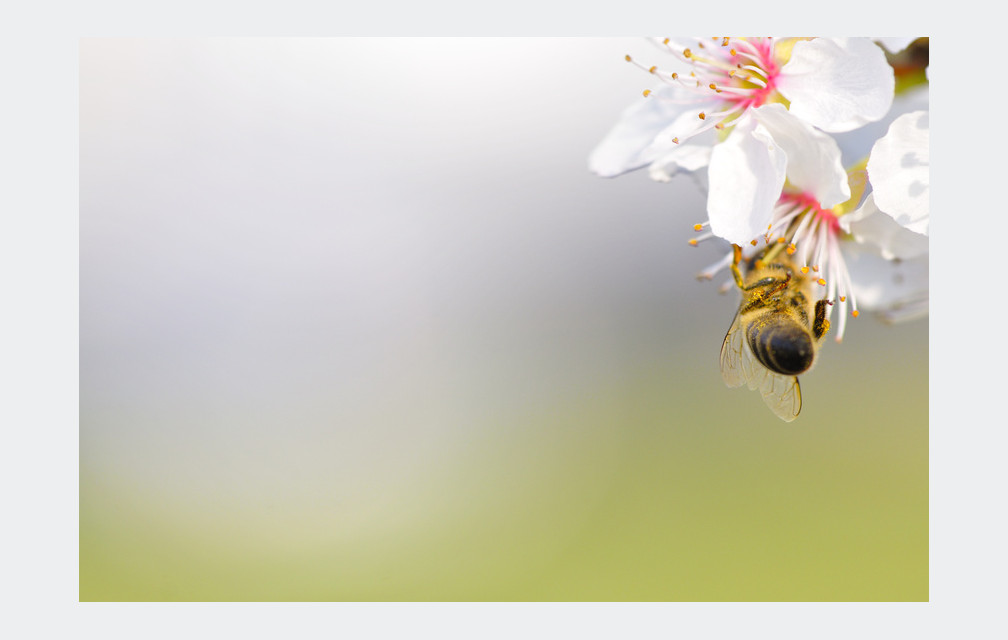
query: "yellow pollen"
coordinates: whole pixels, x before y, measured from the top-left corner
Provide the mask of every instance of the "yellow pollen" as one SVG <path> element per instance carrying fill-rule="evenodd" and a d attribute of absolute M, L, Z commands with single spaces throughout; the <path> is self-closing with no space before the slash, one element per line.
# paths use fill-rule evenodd
<path fill-rule="evenodd" d="M 754 239 L 751 242 L 752 247 L 757 245 L 757 241 L 758 240 Z"/>
<path fill-rule="evenodd" d="M 735 76 L 737 70 L 735 69 L 733 69 L 729 71 L 729 77 L 734 77 L 734 74 Z"/>
<path fill-rule="evenodd" d="M 817 280 L 817 283 L 822 286 L 824 286 L 826 285 L 826 281 L 823 279 L 821 278 Z"/>
<path fill-rule="evenodd" d="M 671 78 L 674 79 L 678 79 L 678 73 L 676 72 L 674 72 L 671 74 Z"/>
<path fill-rule="evenodd" d="M 698 231 L 702 230 L 703 226 L 702 224 L 695 224 L 694 226 L 694 230 L 697 231 Z"/>
<path fill-rule="evenodd" d="M 698 244 L 698 240 L 694 238 L 695 239 L 691 239 L 687 242 L 692 246 L 697 246 Z"/>
<path fill-rule="evenodd" d="M 840 299 L 841 302 L 845 302 L 846 298 L 845 296 L 841 296 Z"/>
<path fill-rule="evenodd" d="M 669 38 L 665 38 L 663 41 L 663 44 L 668 45 L 670 41 L 670 39 Z"/>
<path fill-rule="evenodd" d="M 703 120 L 707 117 L 706 116 L 704 112 L 700 112 L 698 115 L 701 120 Z"/>
<path fill-rule="evenodd" d="M 789 255 L 793 255 L 796 251 L 796 247 L 794 244 L 790 244 L 786 249 L 786 251 Z"/>
<path fill-rule="evenodd" d="M 625 54 L 625 59 L 627 62 L 631 62 L 632 60 L 631 56 L 628 53 L 626 56 Z"/>
<path fill-rule="evenodd" d="M 859 313 L 859 311 L 858 310 L 854 310 L 852 313 L 853 317 L 858 317 Z"/>
<path fill-rule="evenodd" d="M 808 266 L 804 266 L 800 268 L 803 274 L 807 274 L 809 270 Z"/>
<path fill-rule="evenodd" d="M 727 37 L 723 37 L 721 42 L 722 46 L 727 46 L 729 42 L 729 38 Z"/>
<path fill-rule="evenodd" d="M 684 57 L 689 58 L 691 58 L 692 54 L 691 50 L 688 48 L 686 49 L 685 49 L 683 53 Z"/>
<path fill-rule="evenodd" d="M 819 269 L 819 266 L 817 265 L 813 265 L 812 267 L 813 271 L 818 273 Z"/>
<path fill-rule="evenodd" d="M 673 143 L 678 144 L 679 144 L 679 140 L 678 137 L 674 137 L 672 140 Z"/>
<path fill-rule="evenodd" d="M 730 54 L 731 56 L 735 56 L 737 55 L 737 51 L 735 48 L 731 48 L 733 49 L 730 49 Z"/>
<path fill-rule="evenodd" d="M 657 68 L 656 66 L 653 66 L 649 68 L 649 73 L 655 73 L 655 72 Z"/>
<path fill-rule="evenodd" d="M 718 91 L 717 87 L 715 83 L 711 83 L 708 85 L 710 89 L 717 91 Z"/>
<path fill-rule="evenodd" d="M 648 97 L 651 93 L 651 90 L 648 89 L 643 91 L 643 95 L 644 97 Z"/>
<path fill-rule="evenodd" d="M 721 123 L 719 123 L 715 125 L 715 129 L 720 131 L 724 129 L 724 125 Z"/>

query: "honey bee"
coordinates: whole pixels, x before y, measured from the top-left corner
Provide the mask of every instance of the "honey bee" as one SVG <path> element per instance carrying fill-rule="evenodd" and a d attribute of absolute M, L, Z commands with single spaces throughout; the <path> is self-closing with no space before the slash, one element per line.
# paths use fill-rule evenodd
<path fill-rule="evenodd" d="M 720 360 L 722 377 L 728 387 L 734 388 L 746 383 L 751 390 L 759 389 L 766 404 L 781 419 L 790 422 L 798 416 L 802 403 L 800 386 L 797 376 L 812 367 L 829 326 L 826 316 L 828 301 L 823 299 L 813 302 L 815 280 L 798 269 L 780 244 L 775 244 L 761 254 L 743 262 L 740 246 L 735 245 L 731 270 L 736 284 L 743 294 L 740 307 L 722 345 Z M 744 275 L 740 263 L 746 267 Z"/>

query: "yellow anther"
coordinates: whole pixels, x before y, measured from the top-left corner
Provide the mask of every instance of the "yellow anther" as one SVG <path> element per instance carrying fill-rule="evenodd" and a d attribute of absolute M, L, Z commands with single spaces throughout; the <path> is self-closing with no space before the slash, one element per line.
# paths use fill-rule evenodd
<path fill-rule="evenodd" d="M 786 249 L 786 251 L 788 255 L 792 255 L 796 252 L 796 248 L 795 245 L 791 244 Z"/>
<path fill-rule="evenodd" d="M 841 296 L 840 299 L 841 302 L 845 302 L 846 298 L 845 296 Z"/>
<path fill-rule="evenodd" d="M 707 117 L 706 116 L 704 112 L 700 112 L 698 115 L 701 120 L 703 120 Z"/>
<path fill-rule="evenodd" d="M 698 244 L 698 240 L 694 238 L 692 239 L 691 239 L 687 242 L 692 246 L 697 246 Z"/>
<path fill-rule="evenodd" d="M 703 227 L 703 225 L 701 224 L 695 224 L 694 226 L 694 230 L 697 231 L 701 231 Z"/>
<path fill-rule="evenodd" d="M 723 37 L 722 40 L 721 45 L 723 46 L 727 46 L 729 42 L 729 38 L 727 37 Z"/>
<path fill-rule="evenodd" d="M 822 286 L 824 286 L 826 285 L 826 281 L 823 279 L 821 278 L 817 280 L 817 283 Z"/>
<path fill-rule="evenodd" d="M 809 270 L 808 266 L 804 266 L 800 269 L 803 274 L 807 274 Z"/>
<path fill-rule="evenodd" d="M 691 58 L 692 54 L 691 50 L 688 48 L 686 48 L 683 53 L 684 57 L 689 58 Z"/>
<path fill-rule="evenodd" d="M 631 56 L 628 53 L 626 56 L 625 54 L 625 59 L 627 62 L 631 62 L 632 60 Z"/>
<path fill-rule="evenodd" d="M 651 66 L 649 69 L 649 73 L 655 73 L 655 72 L 657 68 L 656 66 Z"/>
<path fill-rule="evenodd" d="M 712 82 L 708 85 L 711 90 L 719 91 L 718 90 L 716 84 Z"/>
<path fill-rule="evenodd" d="M 648 89 L 643 91 L 643 95 L 644 97 L 648 97 L 651 93 L 651 90 Z"/>
<path fill-rule="evenodd" d="M 731 48 L 733 49 L 730 49 L 730 54 L 731 56 L 735 56 L 737 55 L 737 51 L 735 48 Z"/>
<path fill-rule="evenodd" d="M 679 140 L 678 137 L 674 137 L 672 140 L 673 143 L 678 144 L 679 144 Z"/>
<path fill-rule="evenodd" d="M 674 79 L 678 79 L 678 73 L 676 72 L 674 72 L 671 74 L 671 78 Z"/>
<path fill-rule="evenodd" d="M 663 41 L 663 44 L 668 45 L 670 41 L 670 39 L 669 38 L 665 38 Z"/>
<path fill-rule="evenodd" d="M 859 314 L 859 312 L 858 310 L 854 310 L 852 313 L 852 316 L 856 318 Z"/>
<path fill-rule="evenodd" d="M 757 240 L 755 239 L 754 238 L 751 242 L 752 246 L 756 246 L 757 244 Z"/>
<path fill-rule="evenodd" d="M 782 236 L 781 236 L 777 238 L 777 243 L 779 244 L 783 244 L 785 241 L 786 243 L 786 238 Z"/>
<path fill-rule="evenodd" d="M 812 267 L 813 271 L 818 273 L 819 271 L 819 266 L 817 265 L 813 265 Z"/>

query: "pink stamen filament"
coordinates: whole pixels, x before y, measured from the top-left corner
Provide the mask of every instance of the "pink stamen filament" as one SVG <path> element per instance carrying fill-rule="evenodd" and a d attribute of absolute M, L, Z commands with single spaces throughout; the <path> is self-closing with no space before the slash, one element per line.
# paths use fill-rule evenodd
<path fill-rule="evenodd" d="M 708 107 L 702 120 L 703 125 L 689 131 L 677 132 L 666 137 L 673 142 L 681 142 L 711 128 L 723 129 L 746 110 L 764 104 L 775 90 L 774 81 L 780 69 L 773 56 L 774 42 L 769 38 L 761 38 L 754 41 L 728 38 L 714 38 L 721 46 L 702 41 L 686 49 L 676 49 L 667 38 L 662 43 L 664 49 L 681 61 L 689 64 L 692 70 L 689 74 L 676 74 L 650 66 L 645 66 L 626 56 L 626 60 L 651 75 L 656 75 L 663 84 L 679 87 L 698 94 Z M 679 104 L 689 104 L 678 99 L 670 99 Z"/>

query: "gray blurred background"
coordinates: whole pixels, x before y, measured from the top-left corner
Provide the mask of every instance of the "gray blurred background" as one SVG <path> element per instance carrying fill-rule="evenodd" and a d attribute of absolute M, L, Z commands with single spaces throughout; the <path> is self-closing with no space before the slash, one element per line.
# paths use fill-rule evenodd
<path fill-rule="evenodd" d="M 652 79 L 623 60 L 624 53 L 661 60 L 643 41 L 606 39 L 85 39 L 80 48 L 80 590 L 81 600 L 926 600 L 928 596 L 928 322 L 886 326 L 867 316 L 848 322 L 844 344 L 827 343 L 815 371 L 802 378 L 805 406 L 795 423 L 780 423 L 753 392 L 723 387 L 717 356 L 737 300 L 693 276 L 723 255 L 725 245 L 687 246 L 694 223 L 705 220 L 703 196 L 688 178 L 660 185 L 637 173 L 607 181 L 587 172 L 586 155 Z"/>

